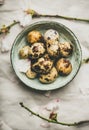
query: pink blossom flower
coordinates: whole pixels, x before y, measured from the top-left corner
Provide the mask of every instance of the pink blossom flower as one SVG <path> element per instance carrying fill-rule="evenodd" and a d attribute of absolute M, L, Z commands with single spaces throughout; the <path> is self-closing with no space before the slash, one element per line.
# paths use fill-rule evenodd
<path fill-rule="evenodd" d="M 41 113 L 42 116 L 48 119 L 55 120 L 57 120 L 57 113 L 59 109 L 59 104 L 60 106 L 59 101 L 61 100 L 58 99 L 56 99 L 49 102 L 49 103 L 44 106 L 43 105 L 40 109 Z M 43 121 L 41 124 L 41 126 L 45 128 L 49 128 L 50 127 L 50 123 Z"/>

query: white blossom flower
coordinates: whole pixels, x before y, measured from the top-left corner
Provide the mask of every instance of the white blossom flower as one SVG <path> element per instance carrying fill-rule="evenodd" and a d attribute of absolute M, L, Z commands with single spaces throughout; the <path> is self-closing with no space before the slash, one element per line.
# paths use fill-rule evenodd
<path fill-rule="evenodd" d="M 20 73 L 21 72 L 26 73 L 26 72 L 31 66 L 31 61 L 27 59 L 22 59 L 18 61 L 16 65 L 16 67 Z"/>
<path fill-rule="evenodd" d="M 18 9 L 18 13 L 17 16 L 18 14 L 17 19 L 19 21 L 21 26 L 24 27 L 29 25 L 32 19 L 32 16 L 29 12 L 28 14 L 28 10 L 30 10 L 31 1 L 27 0 L 21 0 L 23 1 L 19 1 L 20 7 L 19 11 Z"/>
<path fill-rule="evenodd" d="M 32 18 L 31 14 L 25 14 L 27 13 L 23 11 L 21 12 L 22 11 L 19 12 L 20 14 L 18 18 L 18 22 L 19 21 L 21 26 L 24 27 L 29 25 L 32 19 Z"/>
<path fill-rule="evenodd" d="M 44 95 L 49 98 L 51 94 L 51 91 L 47 91 Z"/>
<path fill-rule="evenodd" d="M 18 9 L 15 13 L 15 16 L 12 17 L 17 21 L 19 21 L 21 26 L 24 27 L 29 25 L 32 19 L 32 15 L 33 11 L 30 9 L 31 3 L 31 1 L 29 0 L 22 0 L 18 1 L 20 9 L 19 7 L 19 11 Z M 5 33 L 3 33 L 0 38 L 1 52 L 8 52 L 11 48 L 11 46 L 13 42 L 11 39 L 13 39 L 11 37 L 13 36 L 9 35 L 9 32 L 8 35 Z M 7 28 L 2 28 L 4 29 L 2 30 L 7 32 L 9 30 L 3 30 Z"/>
<path fill-rule="evenodd" d="M 12 130 L 12 129 L 9 125 L 8 127 L 8 123 L 7 125 L 3 120 L 0 120 L 0 130 Z"/>
<path fill-rule="evenodd" d="M 52 101 L 45 106 L 45 108 L 48 112 L 49 111 L 53 112 L 58 110 L 59 108 L 59 99 L 56 99 Z"/>
<path fill-rule="evenodd" d="M 46 105 L 41 107 L 40 109 L 41 113 L 42 116 L 48 119 L 51 117 L 52 117 L 52 113 L 54 117 L 55 115 L 56 116 L 59 109 L 59 104 L 60 106 L 59 101 L 59 99 L 54 99 L 56 100 L 53 100 Z M 50 127 L 50 123 L 46 122 L 47 121 L 42 121 L 41 125 L 39 125 L 45 128 L 49 128 Z"/>
<path fill-rule="evenodd" d="M 0 40 L 1 48 L 1 52 L 8 52 L 10 49 L 10 44 L 9 37 L 4 34 L 2 36 L 1 34 Z"/>
<path fill-rule="evenodd" d="M 50 123 L 49 123 L 45 121 L 43 123 L 42 122 L 40 126 L 44 128 L 49 128 L 50 127 Z"/>

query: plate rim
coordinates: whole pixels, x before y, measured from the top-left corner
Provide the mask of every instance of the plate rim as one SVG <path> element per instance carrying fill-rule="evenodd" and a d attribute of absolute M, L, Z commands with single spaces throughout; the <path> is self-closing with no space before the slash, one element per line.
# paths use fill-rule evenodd
<path fill-rule="evenodd" d="M 67 85 L 74 79 L 78 72 L 81 66 L 82 62 L 82 51 L 79 40 L 78 39 L 74 33 L 66 26 L 63 24 L 59 22 L 53 21 L 41 20 L 43 21 L 40 21 L 32 23 L 23 29 L 16 37 L 13 43 L 10 53 L 10 59 L 12 67 L 15 73 L 15 74 L 22 83 L 30 88 L 40 91 L 43 91 L 56 90 Z M 72 80 L 70 80 L 65 84 L 61 86 L 54 88 L 49 89 L 51 88 L 46 89 L 48 88 L 44 89 L 35 88 L 31 86 L 30 86 L 27 84 L 20 78 L 15 70 L 13 63 L 13 57 L 12 59 L 13 50 L 17 40 L 21 34 L 22 34 L 29 28 L 38 24 L 45 24 L 48 23 L 49 24 L 50 23 L 59 25 L 67 30 L 74 38 L 78 45 L 79 55 L 79 64 L 76 72 L 71 79 Z"/>

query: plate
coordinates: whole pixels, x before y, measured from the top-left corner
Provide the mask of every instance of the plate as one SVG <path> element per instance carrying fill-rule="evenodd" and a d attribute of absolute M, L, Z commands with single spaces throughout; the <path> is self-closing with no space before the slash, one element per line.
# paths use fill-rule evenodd
<path fill-rule="evenodd" d="M 47 21 L 41 21 L 30 25 L 23 30 L 16 38 L 12 47 L 11 52 L 11 61 L 14 71 L 18 77 L 23 83 L 29 87 L 30 87 L 37 90 L 52 90 L 57 89 L 66 85 L 75 77 L 79 70 L 81 63 L 82 55 L 81 48 L 79 42 L 77 38 L 72 31 L 65 26 L 57 22 Z M 23 46 L 27 44 L 26 39 L 26 37 L 28 33 L 29 32 L 33 30 L 37 30 L 41 32 L 43 35 L 44 33 L 47 29 L 53 29 L 57 30 L 60 36 L 60 41 L 67 41 L 72 43 L 74 47 L 74 50 L 72 56 L 69 57 L 70 62 L 71 60 L 72 66 L 73 68 L 71 73 L 67 76 L 59 76 L 53 83 L 47 84 L 42 84 L 37 78 L 35 79 L 28 79 L 25 74 L 18 71 L 17 65 L 20 59 L 19 58 L 19 51 Z"/>

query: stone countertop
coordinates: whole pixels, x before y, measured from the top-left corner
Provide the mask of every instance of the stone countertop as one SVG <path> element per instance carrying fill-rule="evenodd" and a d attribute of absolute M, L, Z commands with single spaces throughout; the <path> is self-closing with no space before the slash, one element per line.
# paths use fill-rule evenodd
<path fill-rule="evenodd" d="M 83 120 L 88 120 L 89 118 L 89 64 L 83 64 L 80 69 L 78 73 L 71 83 L 60 89 L 54 90 L 56 91 L 46 92 L 42 92 L 33 90 L 30 88 L 26 86 L 18 79 L 13 71 L 10 60 L 10 51 L 6 53 L 0 53 L 0 130 L 38 130 L 36 129 L 42 130 L 46 129 L 47 130 L 87 130 L 89 129 L 89 125 L 83 125 L 79 127 L 71 127 L 53 124 L 51 124 L 49 128 L 44 128 L 41 126 L 42 120 L 34 116 L 31 116 L 27 111 L 20 107 L 19 102 L 24 102 L 24 103 L 35 111 L 39 110 L 37 109 L 43 107 L 51 102 L 54 102 L 57 98 L 59 101 L 59 106 L 58 117 L 60 121 L 69 122 L 73 122 Z M 18 0 L 13 1 L 11 0 L 5 0 L 5 1 L 4 5 L 0 6 L 0 27 L 4 24 L 9 24 L 14 20 L 17 18 L 18 12 L 21 8 L 22 3 L 26 4 L 31 8 L 35 10 L 40 13 L 47 14 L 57 14 L 67 16 L 85 18 L 89 18 L 89 0 L 66 0 L 68 1 L 58 0 L 53 1 L 51 0 L 38 0 L 40 1 L 34 0 Z M 37 21 L 46 20 L 56 21 L 61 23 L 65 25 L 72 30 L 79 40 L 82 50 L 82 57 L 85 58 L 89 57 L 89 23 L 72 21 L 60 19 L 52 18 L 42 18 L 40 19 L 38 18 L 31 21 L 31 23 L 33 23 Z M 13 27 L 7 37 L 7 45 L 11 47 L 14 40 L 18 34 L 23 29 L 16 25 L 17 26 Z M 1 49 L 1 45 L 0 43 L 0 47 Z M 48 97 L 47 95 L 48 92 Z"/>

